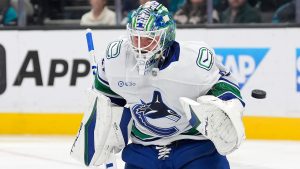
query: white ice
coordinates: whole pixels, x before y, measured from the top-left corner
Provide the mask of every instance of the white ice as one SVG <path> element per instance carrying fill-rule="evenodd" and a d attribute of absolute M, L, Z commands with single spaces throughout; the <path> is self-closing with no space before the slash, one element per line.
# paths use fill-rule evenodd
<path fill-rule="evenodd" d="M 53 137 L 48 136 L 38 137 L 22 136 L 24 137 L 16 136 L 0 136 L 0 169 L 84 169 L 85 167 L 70 158 L 69 153 L 74 137 Z M 236 151 L 230 155 L 228 157 L 232 169 L 300 169 L 300 142 L 292 141 L 260 141 L 248 140 Z M 124 166 L 119 154 L 117 157 L 118 169 L 122 169 Z"/>

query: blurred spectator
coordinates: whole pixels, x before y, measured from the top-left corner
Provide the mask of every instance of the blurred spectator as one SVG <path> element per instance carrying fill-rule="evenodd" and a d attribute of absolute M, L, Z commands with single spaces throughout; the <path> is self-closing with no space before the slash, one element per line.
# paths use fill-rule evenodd
<path fill-rule="evenodd" d="M 261 22 L 261 16 L 258 10 L 257 10 L 250 6 L 250 4 L 246 1 L 248 0 L 228 0 L 229 4 L 229 6 L 223 13 L 221 17 L 221 22 L 224 23 L 257 23 Z"/>
<path fill-rule="evenodd" d="M 25 16 L 27 20 L 26 22 L 27 24 L 27 21 L 31 21 L 33 18 L 32 19 L 34 12 L 33 6 L 30 1 L 31 0 L 23 0 L 25 13 Z M 14 8 L 17 12 L 18 14 L 19 10 L 19 5 L 18 1 L 20 0 L 11 0 L 11 3 Z"/>
<path fill-rule="evenodd" d="M 206 4 L 206 0 L 187 0 L 186 4 L 184 5 L 182 9 L 181 9 L 175 14 L 174 18 L 178 24 L 197 24 L 206 23 L 207 21 L 207 15 Z M 213 10 L 213 22 L 219 22 L 219 19 L 218 14 L 216 10 Z"/>
<path fill-rule="evenodd" d="M 0 18 L 1 24 L 6 25 L 17 25 L 17 13 L 15 9 L 12 5 L 10 0 L 0 0 L 0 13 L 1 17 Z"/>
<path fill-rule="evenodd" d="M 260 11 L 265 12 L 273 12 L 278 8 L 283 5 L 289 2 L 291 2 L 291 0 L 248 0 L 249 4 L 254 7 L 258 8 Z"/>
<path fill-rule="evenodd" d="M 123 15 L 124 17 L 121 22 L 122 25 L 126 25 L 131 16 L 132 12 L 136 9 L 141 5 L 147 2 L 149 0 L 124 0 L 123 3 L 123 12 L 124 10 Z"/>
<path fill-rule="evenodd" d="M 24 2 L 24 6 L 25 12 L 27 16 L 28 17 L 34 16 L 33 15 L 34 11 L 33 6 L 30 1 L 31 0 L 23 0 Z M 18 5 L 19 7 L 18 1 L 20 0 L 11 0 L 11 3 L 14 8 L 18 11 Z"/>
<path fill-rule="evenodd" d="M 296 4 L 295 0 L 294 1 L 287 3 L 278 8 L 274 14 L 272 20 L 273 23 L 291 23 L 295 22 L 296 10 Z"/>
<path fill-rule="evenodd" d="M 262 22 L 268 23 L 272 22 L 272 19 L 274 15 L 274 12 L 281 6 L 289 2 L 291 2 L 291 0 L 248 0 L 248 3 L 252 6 L 260 11 Z"/>
<path fill-rule="evenodd" d="M 116 23 L 116 16 L 115 12 L 111 11 L 106 5 L 107 4 L 107 0 L 90 0 L 90 4 L 92 7 L 91 11 L 83 15 L 81 19 L 80 25 L 87 26 L 108 25 L 115 25 Z"/>
<path fill-rule="evenodd" d="M 127 13 L 133 10 L 138 8 L 139 6 L 139 1 L 137 0 L 123 0 L 122 3 L 122 5 L 123 9 L 122 9 L 126 14 L 127 17 Z"/>
<path fill-rule="evenodd" d="M 213 4 L 214 8 L 218 11 L 218 13 L 224 12 L 223 11 L 228 8 L 228 0 L 213 0 Z"/>
<path fill-rule="evenodd" d="M 171 13 L 171 14 L 175 14 L 180 8 L 181 10 L 181 7 L 185 4 L 185 0 L 169 0 L 169 4 L 168 9 Z"/>

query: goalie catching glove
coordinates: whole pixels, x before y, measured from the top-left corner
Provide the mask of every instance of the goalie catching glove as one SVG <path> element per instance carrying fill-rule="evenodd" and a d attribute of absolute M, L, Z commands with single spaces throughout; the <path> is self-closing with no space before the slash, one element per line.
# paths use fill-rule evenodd
<path fill-rule="evenodd" d="M 121 120 L 123 111 L 123 107 L 113 106 L 109 98 L 104 95 L 93 89 L 88 89 L 88 100 L 90 105 L 85 113 L 76 139 L 73 145 L 70 153 L 73 158 L 83 163 L 87 166 L 98 166 L 104 164 L 113 154 L 118 152 L 125 147 L 125 142 L 119 125 Z"/>
<path fill-rule="evenodd" d="M 214 96 L 210 96 L 202 96 L 197 99 L 197 102 L 188 98 L 182 97 L 180 98 L 180 102 L 182 105 L 190 124 L 194 127 L 207 138 L 213 142 L 218 152 L 222 155 L 226 155 L 232 152 L 239 147 L 241 143 L 245 138 L 244 128 L 242 120 L 242 114 L 244 110 L 243 106 L 238 99 L 234 99 L 226 101 L 224 101 Z"/>

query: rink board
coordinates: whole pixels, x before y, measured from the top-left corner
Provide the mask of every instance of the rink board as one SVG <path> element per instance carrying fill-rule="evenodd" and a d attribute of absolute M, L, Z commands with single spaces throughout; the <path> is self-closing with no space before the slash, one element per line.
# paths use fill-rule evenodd
<path fill-rule="evenodd" d="M 80 124 L 82 118 L 82 114 L 69 114 L 71 113 L 63 114 L 62 113 L 56 114 L 49 114 L 45 113 L 41 114 L 29 113 L 2 113 L 0 116 L 0 134 L 22 134 L 45 135 L 75 135 Z M 261 139 L 284 140 L 300 140 L 300 118 L 291 118 L 269 117 L 247 116 L 243 118 L 246 130 L 246 135 L 247 139 Z"/>
<path fill-rule="evenodd" d="M 91 85 L 92 79 L 85 38 L 84 30 L 55 30 L 44 31 L 0 31 L 0 124 L 7 124 L 0 127 L 0 134 L 75 134 L 81 117 L 79 112 L 83 112 L 86 104 L 85 99 L 85 89 Z M 267 28 L 255 29 L 181 29 L 177 31 L 177 40 L 204 41 L 213 47 L 217 56 L 224 64 L 230 68 L 240 84 L 243 97 L 246 103 L 245 122 L 248 138 L 291 139 L 300 139 L 299 129 L 300 109 L 300 36 L 298 28 L 283 28 L 271 29 Z M 127 32 L 121 30 L 94 30 L 95 47 L 97 56 L 103 55 L 106 45 L 112 40 Z M 261 100 L 252 99 L 250 95 L 251 90 L 257 88 L 267 90 L 267 99 Z"/>

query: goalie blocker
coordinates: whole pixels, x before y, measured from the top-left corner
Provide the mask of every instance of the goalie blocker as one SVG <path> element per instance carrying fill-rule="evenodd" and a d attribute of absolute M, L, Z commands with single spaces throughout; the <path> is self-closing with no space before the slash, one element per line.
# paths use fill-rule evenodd
<path fill-rule="evenodd" d="M 242 115 L 244 108 L 240 101 L 237 99 L 233 99 L 226 101 L 224 101 L 214 96 L 210 96 L 202 96 L 197 99 L 197 102 L 188 98 L 183 97 L 179 98 L 182 105 L 187 118 L 192 126 L 196 126 L 196 129 L 200 132 L 207 138 L 213 142 L 218 152 L 222 155 L 226 155 L 232 152 L 239 147 L 241 143 L 245 138 L 244 127 L 242 121 Z"/>
<path fill-rule="evenodd" d="M 127 127 L 129 123 L 131 118 L 126 116 L 128 116 L 128 112 L 122 113 L 126 108 L 113 105 L 108 97 L 107 97 L 94 89 L 89 89 L 87 93 L 88 93 L 88 101 L 89 105 L 87 110 L 84 115 L 80 128 L 70 153 L 73 158 L 83 163 L 87 166 L 98 166 L 103 164 L 109 161 L 113 156 L 124 148 L 128 141 L 128 129 Z M 119 126 L 123 126 L 122 128 Z"/>

